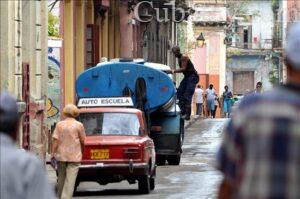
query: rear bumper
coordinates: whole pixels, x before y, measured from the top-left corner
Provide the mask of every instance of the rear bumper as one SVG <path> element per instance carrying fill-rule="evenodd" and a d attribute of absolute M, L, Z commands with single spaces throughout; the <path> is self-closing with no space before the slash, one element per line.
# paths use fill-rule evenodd
<path fill-rule="evenodd" d="M 146 163 L 133 163 L 123 164 L 125 163 L 119 164 L 107 164 L 101 163 L 97 163 L 95 164 L 86 164 L 80 165 L 79 169 L 104 169 L 109 168 L 114 169 L 114 168 L 118 169 L 120 168 L 129 169 L 134 168 L 132 169 L 144 168 L 148 168 L 148 164 Z"/>
<path fill-rule="evenodd" d="M 96 164 L 84 164 L 79 167 L 79 171 L 77 177 L 79 181 L 97 181 L 100 179 L 114 179 L 118 178 L 123 179 L 137 179 L 142 176 L 147 175 L 155 175 L 155 171 L 154 173 L 150 173 L 150 171 L 149 167 L 147 163 L 133 163 L 111 164 L 105 164 L 100 163 Z"/>

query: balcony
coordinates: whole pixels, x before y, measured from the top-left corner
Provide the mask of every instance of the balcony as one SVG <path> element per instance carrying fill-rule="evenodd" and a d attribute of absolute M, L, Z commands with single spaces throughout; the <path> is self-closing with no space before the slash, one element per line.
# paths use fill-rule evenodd
<path fill-rule="evenodd" d="M 282 46 L 281 45 L 282 40 L 280 39 L 264 39 L 259 41 L 253 42 L 247 42 L 235 41 L 229 42 L 230 44 L 228 47 L 238 48 L 248 50 L 246 49 L 253 50 L 270 50 L 274 48 L 278 48 Z M 274 45 L 275 44 L 277 45 Z"/>

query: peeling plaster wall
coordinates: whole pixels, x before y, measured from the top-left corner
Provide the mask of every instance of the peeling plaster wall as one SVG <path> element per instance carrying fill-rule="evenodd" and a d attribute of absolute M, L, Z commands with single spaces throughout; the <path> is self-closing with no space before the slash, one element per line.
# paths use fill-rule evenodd
<path fill-rule="evenodd" d="M 30 118 L 30 133 L 29 131 L 30 139 L 30 150 L 37 154 L 43 159 L 45 154 L 45 128 L 44 124 L 45 108 L 45 102 L 47 91 L 47 63 L 47 29 L 48 21 L 47 0 L 37 0 L 27 1 L 18 0 L 14 1 L 0 1 L 0 42 L 1 46 L 0 63 L 0 79 L 1 90 L 6 90 L 15 95 L 18 100 L 19 110 L 20 114 L 24 114 L 25 108 L 25 103 L 23 97 L 24 93 L 23 88 L 23 72 L 22 63 L 29 63 L 29 82 L 30 86 L 29 95 L 30 100 L 28 104 L 29 106 L 29 110 L 28 114 Z M 23 120 L 21 120 L 18 143 L 21 148 L 22 146 L 22 137 L 24 132 L 22 132 L 22 124 Z"/>
<path fill-rule="evenodd" d="M 236 71 L 254 71 L 254 83 L 253 88 L 254 90 L 256 82 L 260 81 L 264 84 L 263 85 L 264 90 L 268 90 L 272 88 L 272 85 L 269 80 L 269 73 L 275 66 L 272 62 L 271 60 L 266 61 L 264 56 L 233 56 L 229 58 L 227 58 L 226 79 L 226 83 L 232 91 L 233 87 L 233 72 Z"/>

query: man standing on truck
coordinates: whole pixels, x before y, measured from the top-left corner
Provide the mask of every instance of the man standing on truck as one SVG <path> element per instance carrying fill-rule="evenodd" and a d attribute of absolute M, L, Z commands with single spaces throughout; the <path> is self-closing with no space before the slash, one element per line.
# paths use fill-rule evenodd
<path fill-rule="evenodd" d="M 177 90 L 177 96 L 179 100 L 179 106 L 181 110 L 182 115 L 182 119 L 188 120 L 190 119 L 191 111 L 191 107 L 192 99 L 196 85 L 199 81 L 199 77 L 196 70 L 195 69 L 193 64 L 189 58 L 188 56 L 184 56 L 181 52 L 179 47 L 175 45 L 172 49 L 172 51 L 176 58 L 178 59 L 179 69 L 172 70 L 172 73 L 183 73 L 184 77 L 179 86 Z"/>

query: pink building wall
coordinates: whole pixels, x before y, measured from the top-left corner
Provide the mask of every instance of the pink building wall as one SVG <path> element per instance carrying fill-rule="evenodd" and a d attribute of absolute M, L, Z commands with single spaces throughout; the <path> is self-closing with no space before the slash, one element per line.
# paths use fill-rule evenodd
<path fill-rule="evenodd" d="M 206 58 L 207 60 L 206 55 L 207 47 L 205 46 L 201 47 L 197 47 L 193 52 L 192 57 L 192 61 L 194 65 L 196 70 L 197 70 L 198 74 L 205 74 L 206 72 Z"/>
<path fill-rule="evenodd" d="M 211 35 L 209 39 L 209 73 L 212 74 L 219 74 L 220 70 L 220 61 L 221 57 L 220 52 L 220 36 L 218 35 Z"/>
<path fill-rule="evenodd" d="M 120 4 L 119 12 L 120 16 L 120 57 L 125 58 L 133 58 L 133 33 L 133 25 L 128 22 L 133 18 L 132 14 L 128 14 L 128 9 L 126 5 Z"/>
<path fill-rule="evenodd" d="M 293 22 L 299 20 L 300 20 L 300 16 L 299 12 L 300 6 L 300 1 L 298 0 L 290 0 L 288 1 L 287 2 L 287 10 L 288 8 L 287 16 L 288 14 L 287 19 L 288 22 Z"/>

